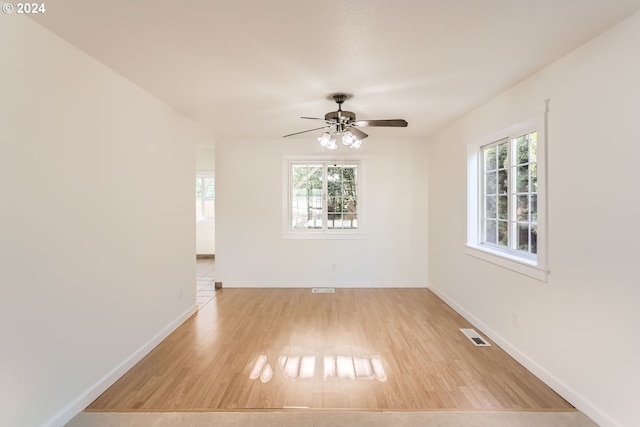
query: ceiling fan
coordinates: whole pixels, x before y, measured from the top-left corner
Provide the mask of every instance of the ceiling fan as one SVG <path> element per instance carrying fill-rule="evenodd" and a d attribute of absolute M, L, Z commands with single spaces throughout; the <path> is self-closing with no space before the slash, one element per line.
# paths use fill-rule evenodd
<path fill-rule="evenodd" d="M 369 136 L 359 129 L 361 127 L 405 127 L 409 124 L 403 119 L 365 120 L 356 120 L 356 115 L 352 112 L 342 110 L 342 104 L 352 96 L 340 93 L 329 95 L 329 99 L 333 99 L 338 105 L 338 110 L 327 113 L 324 118 L 308 117 L 300 117 L 303 119 L 316 120 L 324 122 L 324 126 L 282 136 L 288 137 L 314 131 L 326 129 L 325 133 L 321 136 L 317 138 L 319 143 L 324 147 L 331 149 L 337 149 L 336 135 L 340 138 L 343 145 L 353 148 L 358 148 L 362 144 L 362 140 Z"/>

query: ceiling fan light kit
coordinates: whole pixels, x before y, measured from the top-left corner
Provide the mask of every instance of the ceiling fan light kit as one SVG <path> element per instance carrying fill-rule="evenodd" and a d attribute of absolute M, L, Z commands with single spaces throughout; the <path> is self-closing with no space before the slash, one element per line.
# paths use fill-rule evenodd
<path fill-rule="evenodd" d="M 319 137 L 317 139 L 320 145 L 328 149 L 333 150 L 337 149 L 338 147 L 335 135 L 340 133 L 330 131 L 325 133 Z M 347 130 L 341 134 L 341 143 L 346 146 L 352 148 L 359 148 L 362 144 L 362 139 L 358 139 L 352 132 Z"/>
<path fill-rule="evenodd" d="M 338 110 L 325 114 L 324 119 L 312 117 L 301 117 L 302 119 L 319 120 L 324 122 L 324 126 L 308 130 L 285 135 L 284 137 L 288 137 L 314 131 L 327 129 L 317 140 L 320 145 L 330 150 L 336 150 L 338 147 L 336 136 L 344 146 L 355 149 L 359 148 L 362 144 L 363 140 L 369 136 L 365 133 L 357 128 L 360 127 L 374 126 L 381 127 L 405 127 L 409 124 L 403 119 L 369 120 L 357 121 L 355 113 L 342 110 L 342 105 L 346 99 L 350 98 L 349 95 L 338 93 L 329 96 L 338 104 Z"/>

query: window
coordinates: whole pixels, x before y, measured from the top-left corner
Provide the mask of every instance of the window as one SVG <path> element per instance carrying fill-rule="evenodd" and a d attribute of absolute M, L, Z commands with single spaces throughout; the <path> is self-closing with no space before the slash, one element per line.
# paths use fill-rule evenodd
<path fill-rule="evenodd" d="M 468 217 L 466 253 L 544 281 L 546 277 L 546 248 L 545 151 L 545 114 L 526 119 L 469 145 L 468 158 Z"/>
<path fill-rule="evenodd" d="M 196 177 L 196 222 L 210 222 L 214 220 L 215 204 L 215 184 L 213 172 L 197 172 Z"/>
<path fill-rule="evenodd" d="M 534 259 L 537 252 L 537 132 L 533 132 L 510 139 L 508 138 L 482 147 L 482 196 L 483 204 L 481 214 L 481 243 L 522 256 Z"/>
<path fill-rule="evenodd" d="M 290 237 L 294 235 L 303 236 L 323 236 L 353 234 L 357 234 L 361 227 L 360 209 L 360 182 L 361 168 L 359 160 L 343 161 L 339 163 L 332 161 L 287 161 L 287 174 L 288 180 L 286 196 L 286 224 L 284 232 Z"/>

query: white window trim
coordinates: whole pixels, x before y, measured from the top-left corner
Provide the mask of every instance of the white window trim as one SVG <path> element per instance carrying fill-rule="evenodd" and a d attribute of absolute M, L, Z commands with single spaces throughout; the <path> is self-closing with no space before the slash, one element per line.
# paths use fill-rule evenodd
<path fill-rule="evenodd" d="M 282 161 L 282 228 L 281 239 L 287 239 L 352 240 L 358 240 L 367 239 L 369 235 L 365 232 L 366 222 L 366 193 L 365 184 L 366 180 L 365 167 L 365 156 L 358 155 L 356 156 L 283 156 Z M 357 162 L 358 166 L 358 228 L 354 230 L 291 230 L 289 223 L 290 207 L 290 168 L 292 163 L 299 163 L 301 162 L 323 162 L 341 164 L 352 162 Z"/>
<path fill-rule="evenodd" d="M 548 104 L 547 99 L 544 110 L 527 114 L 513 120 L 511 125 L 502 128 L 472 142 L 467 145 L 467 241 L 465 247 L 465 253 L 546 283 L 548 274 L 547 229 L 547 126 Z M 537 165 L 538 171 L 537 205 L 538 209 L 537 224 L 538 235 L 537 239 L 537 258 L 533 259 L 497 249 L 488 245 L 481 244 L 481 228 L 480 223 L 481 217 L 479 209 L 481 193 L 480 186 L 480 157 L 481 147 L 503 139 L 516 137 L 534 131 L 538 132 L 537 156 L 539 160 Z"/>

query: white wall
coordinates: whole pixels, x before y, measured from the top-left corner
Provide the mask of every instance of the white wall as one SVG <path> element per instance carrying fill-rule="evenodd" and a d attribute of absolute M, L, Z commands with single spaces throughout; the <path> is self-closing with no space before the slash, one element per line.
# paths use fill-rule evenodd
<path fill-rule="evenodd" d="M 397 287 L 426 286 L 426 207 L 427 193 L 425 143 L 421 141 L 386 140 L 375 137 L 373 131 L 359 152 L 364 154 L 365 192 L 364 196 L 367 236 L 365 240 L 300 240 L 282 239 L 283 156 L 300 155 L 337 155 L 338 159 L 346 153 L 353 154 L 353 150 L 341 149 L 334 153 L 320 147 L 313 136 L 296 140 L 216 141 L 217 216 L 216 223 L 216 267 L 217 277 L 225 287 L 307 287 L 312 286 L 359 287 Z"/>
<path fill-rule="evenodd" d="M 0 334 L 2 341 L 0 355 L 0 426 L 60 426 L 83 408 L 193 310 L 195 295 L 193 184 L 195 146 L 192 125 L 161 102 L 30 20 L 9 16 L 0 25 L 1 74 L 3 83 L 0 87 L 0 207 L 1 252 L 0 257 Z"/>
<path fill-rule="evenodd" d="M 202 222 L 196 223 L 196 253 L 208 255 L 215 254 L 215 221 L 211 222 Z M 202 171 L 215 172 L 215 142 L 207 142 L 207 147 L 198 147 L 196 151 L 196 171 Z"/>
<path fill-rule="evenodd" d="M 640 13 L 624 22 L 492 100 L 434 137 L 429 146 L 429 282 L 433 288 L 572 402 L 603 426 L 640 426 L 637 386 L 640 381 L 640 269 L 639 228 L 640 198 L 638 174 L 640 143 L 638 120 L 640 107 Z M 534 107 L 543 108 L 545 98 L 550 98 L 548 157 L 549 253 L 550 276 L 547 283 L 536 281 L 464 254 L 466 210 L 466 142 L 481 136 L 511 117 Z M 512 324 L 512 312 L 519 315 L 518 327 Z"/>

